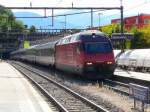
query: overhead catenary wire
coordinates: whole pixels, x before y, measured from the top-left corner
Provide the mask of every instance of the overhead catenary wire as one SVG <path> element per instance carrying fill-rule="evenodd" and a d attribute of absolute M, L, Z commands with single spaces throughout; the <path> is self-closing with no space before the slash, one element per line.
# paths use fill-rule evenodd
<path fill-rule="evenodd" d="M 84 11 L 84 12 L 70 13 L 65 14 L 55 15 L 51 16 L 53 15 L 49 16 L 38 16 L 34 17 L 30 16 L 30 17 L 25 16 L 23 17 L 24 16 L 20 17 L 22 16 L 18 17 L 14 17 L 17 18 L 45 18 L 54 17 L 67 16 L 76 15 L 80 14 L 91 13 L 91 11 Z M 96 11 L 92 11 L 94 12 L 107 11 L 105 10 L 94 10 Z"/>
<path fill-rule="evenodd" d="M 139 8 L 141 6 L 146 5 L 144 4 L 150 3 L 150 1 L 146 1 L 146 2 L 141 3 L 133 7 L 129 8 L 125 10 L 124 9 L 124 13 L 125 13 L 132 10 L 133 9 L 137 8 L 138 7 Z M 112 16 L 119 15 L 118 13 L 114 13 L 116 14 L 112 14 L 107 16 L 103 16 L 103 18 L 107 18 Z"/>

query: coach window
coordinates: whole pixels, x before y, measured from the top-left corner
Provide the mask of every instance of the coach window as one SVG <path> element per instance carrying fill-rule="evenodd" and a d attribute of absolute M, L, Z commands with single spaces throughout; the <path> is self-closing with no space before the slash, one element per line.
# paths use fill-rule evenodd
<path fill-rule="evenodd" d="M 49 52 L 49 49 L 43 49 L 43 56 L 48 56 Z"/>
<path fill-rule="evenodd" d="M 51 47 L 49 50 L 48 48 L 48 52 L 50 53 L 47 54 L 51 56 L 53 53 L 53 49 Z"/>
<path fill-rule="evenodd" d="M 42 56 L 42 49 L 39 49 L 39 56 Z"/>
<path fill-rule="evenodd" d="M 49 56 L 50 52 L 50 49 L 45 49 L 44 55 L 47 56 Z"/>
<path fill-rule="evenodd" d="M 41 54 L 41 56 L 44 56 L 45 54 L 45 50 L 41 49 L 40 48 Z"/>
<path fill-rule="evenodd" d="M 61 45 L 62 41 L 62 39 L 60 39 L 57 44 L 57 45 Z"/>

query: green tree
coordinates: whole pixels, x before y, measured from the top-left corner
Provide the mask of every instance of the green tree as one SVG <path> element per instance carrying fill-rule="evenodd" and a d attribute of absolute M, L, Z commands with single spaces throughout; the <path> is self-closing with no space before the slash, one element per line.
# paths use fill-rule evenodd
<path fill-rule="evenodd" d="M 29 30 L 30 33 L 35 33 L 36 31 L 36 27 L 33 25 L 32 25 Z"/>
<path fill-rule="evenodd" d="M 144 46 L 145 48 L 149 48 L 150 46 L 150 24 L 146 26 L 141 29 L 141 31 L 143 35 L 142 35 L 144 40 L 146 41 Z"/>
<path fill-rule="evenodd" d="M 109 24 L 111 25 L 107 25 L 100 28 L 102 32 L 106 33 L 107 35 L 111 37 L 112 33 L 119 33 L 120 31 L 120 25 L 118 24 Z"/>
<path fill-rule="evenodd" d="M 150 46 L 150 25 L 146 26 L 142 28 L 138 29 L 135 27 L 132 28 L 130 32 L 134 34 L 134 38 L 131 42 L 131 47 L 132 49 L 145 48 L 149 48 Z"/>
<path fill-rule="evenodd" d="M 24 30 L 24 26 L 22 22 L 15 19 L 15 18 L 12 12 L 10 12 L 12 11 L 5 8 L 5 7 L 0 5 L 0 29 L 2 32 L 6 32 L 8 29 L 22 31 Z"/>
<path fill-rule="evenodd" d="M 134 38 L 135 39 L 131 40 L 131 48 L 133 49 L 138 48 L 142 48 L 142 43 L 140 43 L 144 41 L 142 40 L 141 36 L 142 38 L 142 33 L 135 27 L 130 31 L 134 34 Z"/>
<path fill-rule="evenodd" d="M 17 21 L 13 21 L 12 28 L 13 29 L 14 29 L 19 32 L 23 32 L 25 28 L 23 22 L 19 20 L 15 20 Z"/>

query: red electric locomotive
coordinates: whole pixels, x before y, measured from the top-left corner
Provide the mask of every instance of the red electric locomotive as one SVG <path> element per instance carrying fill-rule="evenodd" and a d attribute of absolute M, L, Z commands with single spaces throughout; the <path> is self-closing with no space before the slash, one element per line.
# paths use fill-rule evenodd
<path fill-rule="evenodd" d="M 88 77 L 97 78 L 101 78 L 112 77 L 115 67 L 115 61 L 114 57 L 113 50 L 110 39 L 103 33 L 99 31 L 91 30 L 93 31 L 86 31 L 82 32 L 72 35 L 66 37 L 59 40 L 55 47 L 55 64 L 56 68 L 66 71 L 79 74 Z"/>

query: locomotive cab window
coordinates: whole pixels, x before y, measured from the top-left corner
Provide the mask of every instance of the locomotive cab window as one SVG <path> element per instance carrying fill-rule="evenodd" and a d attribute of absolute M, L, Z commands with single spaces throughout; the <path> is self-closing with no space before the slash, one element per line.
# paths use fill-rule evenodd
<path fill-rule="evenodd" d="M 91 43 L 86 43 L 84 44 L 85 52 L 88 53 L 99 53 L 104 52 L 102 53 L 107 52 L 111 52 L 112 50 L 111 44 L 108 42 L 89 42 Z"/>

